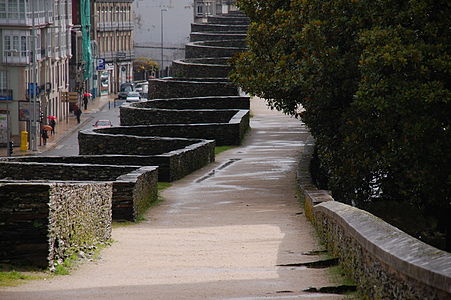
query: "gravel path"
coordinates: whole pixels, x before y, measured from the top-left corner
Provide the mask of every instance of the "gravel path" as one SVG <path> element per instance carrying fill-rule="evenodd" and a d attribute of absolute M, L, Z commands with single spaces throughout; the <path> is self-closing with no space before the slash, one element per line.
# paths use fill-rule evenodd
<path fill-rule="evenodd" d="M 176 182 L 162 194 L 166 200 L 149 211 L 146 221 L 136 225 L 114 228 L 113 233 L 114 245 L 102 251 L 102 259 L 97 262 L 84 264 L 69 276 L 58 276 L 49 280 L 34 281 L 18 287 L 0 289 L 0 299 L 165 299 L 240 299 L 342 299 L 342 296 L 309 294 L 301 291 L 312 286 L 318 287 L 332 284 L 325 269 L 316 269 L 281 267 L 276 265 L 313 261 L 319 257 L 303 255 L 304 251 L 316 250 L 320 248 L 296 198 L 295 171 L 300 151 L 308 133 L 299 121 L 267 109 L 261 100 L 252 99 L 252 109 L 251 130 L 242 146 L 226 151 L 217 157 L 216 162 Z"/>

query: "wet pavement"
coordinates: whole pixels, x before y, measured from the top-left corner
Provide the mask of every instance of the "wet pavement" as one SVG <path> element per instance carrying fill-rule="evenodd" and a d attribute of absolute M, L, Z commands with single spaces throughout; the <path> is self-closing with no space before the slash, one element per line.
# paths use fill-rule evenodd
<path fill-rule="evenodd" d="M 0 289 L 0 299 L 186 299 L 190 300 L 205 299 L 342 299 L 343 296 L 302 292 L 307 288 L 333 285 L 327 269 L 315 269 L 288 265 L 318 260 L 321 256 L 302 254 L 308 251 L 321 250 L 313 229 L 304 216 L 296 194 L 295 172 L 300 152 L 308 135 L 307 131 L 299 121 L 267 109 L 262 100 L 252 99 L 252 110 L 251 129 L 242 145 L 217 155 L 216 162 L 176 182 L 162 193 L 165 201 L 149 210 L 145 220 L 139 224 L 113 228 L 114 245 L 102 251 L 102 259 L 97 262 L 84 264 L 69 276 L 60 276 L 44 281 L 34 281 L 24 286 Z"/>
<path fill-rule="evenodd" d="M 38 140 L 38 143 L 36 151 L 29 150 L 21 151 L 18 144 L 14 149 L 13 156 L 36 155 L 40 155 L 55 148 L 69 135 L 85 125 L 88 122 L 94 118 L 95 114 L 102 110 L 107 105 L 113 106 L 115 95 L 109 95 L 103 96 L 90 101 L 86 111 L 83 108 L 80 123 L 77 123 L 76 117 L 71 113 L 67 118 L 57 121 L 54 134 L 49 133 L 49 138 L 44 146 L 43 142 Z M 7 156 L 6 147 L 2 147 L 0 150 L 0 156 Z"/>

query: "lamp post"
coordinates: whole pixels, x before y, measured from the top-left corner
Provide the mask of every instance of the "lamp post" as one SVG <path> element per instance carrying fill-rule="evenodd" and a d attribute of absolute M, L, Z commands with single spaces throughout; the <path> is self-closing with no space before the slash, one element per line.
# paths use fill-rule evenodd
<path fill-rule="evenodd" d="M 160 76 L 161 78 L 163 74 L 164 64 L 164 60 L 163 56 L 164 52 L 163 47 L 164 37 L 163 33 L 164 35 L 163 25 L 164 27 L 163 16 L 163 12 L 167 11 L 167 9 L 166 8 L 162 8 L 160 11 L 161 15 L 160 17 L 161 25 L 160 23 L 161 37 L 161 55 L 160 72 Z"/>
<path fill-rule="evenodd" d="M 36 116 L 37 108 L 36 104 L 37 80 L 37 55 L 36 46 L 37 42 L 36 29 L 35 19 L 36 9 L 35 2 L 37 1 L 32 1 L 32 34 L 31 32 L 32 38 L 32 62 L 31 66 L 32 68 L 31 72 L 32 76 L 31 77 L 33 81 L 32 86 L 33 91 L 32 92 L 32 111 L 30 131 L 31 145 L 31 151 L 37 151 L 37 132 L 36 121 L 37 123 Z"/>
<path fill-rule="evenodd" d="M 12 154 L 12 147 L 13 147 L 11 139 L 11 115 L 10 111 L 9 104 L 12 99 L 7 99 L 6 103 L 7 107 L 7 125 L 6 123 L 7 129 L 7 156 L 11 156 Z M 16 53 L 20 52 L 16 49 L 12 49 L 12 50 L 5 51 L 6 57 L 6 90 L 8 90 L 10 80 L 9 77 L 8 56 L 12 53 Z"/>

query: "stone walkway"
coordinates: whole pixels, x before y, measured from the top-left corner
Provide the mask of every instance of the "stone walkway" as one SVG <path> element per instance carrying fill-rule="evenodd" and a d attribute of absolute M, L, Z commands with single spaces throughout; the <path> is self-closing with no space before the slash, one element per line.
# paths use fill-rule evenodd
<path fill-rule="evenodd" d="M 126 226 L 113 229 L 113 238 L 116 242 L 110 248 L 103 250 L 101 261 L 83 265 L 69 276 L 58 276 L 49 280 L 34 281 L 22 286 L 0 289 L 0 299 L 162 299 L 240 299 L 342 299 L 342 296 L 310 294 L 301 291 L 312 286 L 319 287 L 333 284 L 326 269 L 316 269 L 281 267 L 276 265 L 314 261 L 320 257 L 303 255 L 304 251 L 320 249 L 311 226 L 306 220 L 296 197 L 295 172 L 300 151 L 308 134 L 300 122 L 266 108 L 262 100 L 252 99 L 252 129 L 241 147 L 234 148 L 219 155 L 214 163 L 176 182 L 162 194 L 166 201 L 150 210 L 144 222 L 136 225 Z"/>

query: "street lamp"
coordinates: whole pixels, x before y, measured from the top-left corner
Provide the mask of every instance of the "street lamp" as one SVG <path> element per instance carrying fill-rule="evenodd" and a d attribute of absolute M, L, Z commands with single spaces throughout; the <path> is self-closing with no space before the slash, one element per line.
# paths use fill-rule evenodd
<path fill-rule="evenodd" d="M 162 8 L 160 11 L 161 14 L 160 19 L 161 23 L 160 27 L 161 33 L 161 55 L 160 72 L 160 76 L 161 78 L 163 74 L 164 64 L 163 53 L 164 55 L 163 40 L 163 32 L 164 34 L 163 26 L 164 22 L 163 21 L 163 12 L 167 11 L 167 9 L 166 8 Z"/>
<path fill-rule="evenodd" d="M 11 156 L 12 154 L 12 147 L 13 147 L 11 139 L 11 114 L 9 106 L 9 104 L 12 99 L 12 95 L 11 94 L 11 99 L 7 99 L 6 103 L 7 107 L 7 125 L 6 123 L 7 129 L 7 156 Z M 9 77 L 8 58 L 11 54 L 12 53 L 16 53 L 20 52 L 16 49 L 10 49 L 12 50 L 5 51 L 6 57 L 6 85 L 7 91 L 8 89 L 10 80 Z"/>
<path fill-rule="evenodd" d="M 36 48 L 37 40 L 35 19 L 36 9 L 35 5 L 35 1 L 32 1 L 32 33 L 31 31 L 32 39 L 32 61 L 31 66 L 32 70 L 30 78 L 33 80 L 31 88 L 33 89 L 32 94 L 32 114 L 30 130 L 31 131 L 30 135 L 31 141 L 31 151 L 37 151 L 37 120 L 36 116 L 37 110 L 36 100 L 37 84 L 38 79 L 37 76 L 37 52 Z"/>

